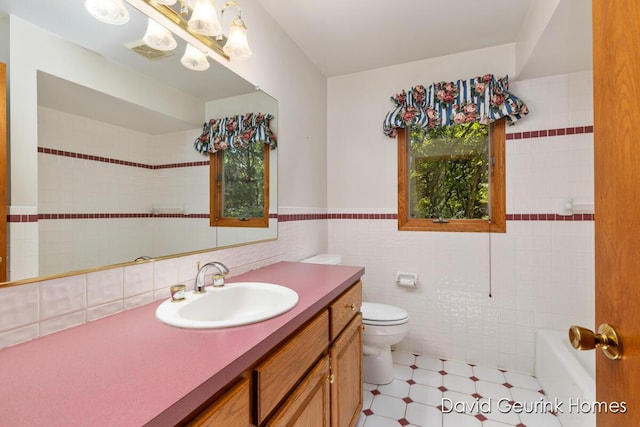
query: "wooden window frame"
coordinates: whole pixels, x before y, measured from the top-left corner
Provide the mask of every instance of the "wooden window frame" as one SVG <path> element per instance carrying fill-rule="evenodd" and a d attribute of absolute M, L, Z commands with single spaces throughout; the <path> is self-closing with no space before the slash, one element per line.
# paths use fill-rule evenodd
<path fill-rule="evenodd" d="M 506 140 L 505 119 L 503 118 L 489 124 L 491 166 L 490 173 L 490 220 L 478 219 L 448 219 L 448 222 L 436 222 L 432 219 L 409 219 L 409 192 L 410 184 L 408 176 L 409 166 L 409 133 L 407 129 L 403 128 L 398 129 L 398 230 L 407 231 L 437 231 L 460 232 L 495 232 L 502 233 L 506 232 L 505 160 L 505 146 Z"/>
<path fill-rule="evenodd" d="M 210 226 L 241 227 L 269 228 L 269 156 L 270 148 L 269 144 L 263 144 L 264 148 L 264 181 L 263 190 L 264 208 L 262 217 L 255 217 L 246 219 L 242 219 L 237 217 L 222 217 L 222 180 L 219 171 L 223 170 L 224 150 L 218 151 L 210 155 Z"/>

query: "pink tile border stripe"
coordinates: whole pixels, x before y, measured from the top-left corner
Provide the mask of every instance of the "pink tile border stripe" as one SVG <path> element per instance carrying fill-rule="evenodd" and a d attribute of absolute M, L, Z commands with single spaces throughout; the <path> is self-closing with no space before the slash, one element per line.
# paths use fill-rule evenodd
<path fill-rule="evenodd" d="M 333 219 L 383 220 L 397 220 L 397 214 L 393 213 L 383 214 L 375 213 L 330 213 L 328 214 L 298 214 L 278 215 L 279 222 Z M 568 216 L 563 216 L 555 214 L 544 214 L 539 213 L 535 214 L 506 214 L 506 221 L 594 221 L 594 214 L 575 214 Z"/>
<path fill-rule="evenodd" d="M 564 216 L 565 215 L 551 214 L 506 214 L 506 221 L 594 221 L 594 214 L 576 214 Z"/>
<path fill-rule="evenodd" d="M 53 214 L 23 215 L 7 215 L 7 221 L 13 223 L 18 223 L 37 222 L 40 220 L 55 220 L 78 219 L 111 219 L 134 218 L 185 218 L 189 219 L 200 218 L 209 218 L 209 214 L 162 214 L 140 213 L 59 213 Z"/>
<path fill-rule="evenodd" d="M 314 220 L 339 219 L 360 219 L 373 220 L 386 219 L 397 220 L 397 214 L 377 214 L 355 213 L 335 214 L 328 213 L 330 214 L 278 214 L 278 221 L 281 222 Z"/>
<path fill-rule="evenodd" d="M 43 147 L 38 147 L 38 152 L 40 153 L 80 159 L 83 160 L 95 161 L 113 164 L 154 170 L 158 169 L 186 167 L 205 166 L 209 166 L 209 160 L 194 162 L 173 163 L 169 164 L 153 165 L 146 164 L 124 160 L 115 159 L 106 157 L 91 155 L 60 150 Z"/>
<path fill-rule="evenodd" d="M 573 127 L 549 129 L 520 132 L 506 133 L 506 139 L 509 140 L 525 139 L 542 137 L 561 136 L 568 135 L 589 133 L 593 133 L 595 127 L 591 126 L 581 126 L 577 127 Z"/>
<path fill-rule="evenodd" d="M 38 215 L 7 215 L 7 222 L 14 223 L 26 223 L 37 222 L 38 220 Z"/>
<path fill-rule="evenodd" d="M 181 214 L 162 214 L 140 213 L 59 213 L 55 214 L 22 215 L 7 215 L 7 222 L 14 223 L 30 223 L 37 222 L 41 220 L 56 220 L 79 219 L 112 219 L 135 218 L 168 218 L 191 219 L 209 219 L 210 215 L 207 213 Z M 278 218 L 278 214 L 270 214 L 268 218 Z"/>
<path fill-rule="evenodd" d="M 86 219 L 111 219 L 134 218 L 165 218 L 208 219 L 210 215 L 206 213 L 200 214 L 158 214 L 154 215 L 149 213 L 59 213 L 57 214 L 19 215 L 7 215 L 7 221 L 11 223 L 25 223 L 36 222 L 43 220 Z M 397 214 L 393 213 L 382 214 L 378 213 L 331 213 L 329 214 L 270 214 L 269 218 L 277 218 L 279 222 L 305 221 L 334 219 L 343 220 L 397 220 Z M 556 214 L 549 214 L 540 213 L 536 214 L 506 214 L 506 221 L 594 221 L 594 214 L 575 214 L 567 216 L 563 216 Z"/>

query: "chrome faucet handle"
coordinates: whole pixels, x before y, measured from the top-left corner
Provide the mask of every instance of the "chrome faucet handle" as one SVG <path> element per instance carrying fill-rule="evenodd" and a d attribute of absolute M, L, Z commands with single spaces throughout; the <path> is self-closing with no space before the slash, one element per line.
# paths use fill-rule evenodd
<path fill-rule="evenodd" d="M 213 276 L 213 284 L 211 284 L 215 287 L 220 287 L 224 286 L 225 282 L 224 283 L 225 274 L 217 274 Z"/>
<path fill-rule="evenodd" d="M 206 271 L 211 267 L 215 267 L 219 273 L 213 276 L 213 287 L 219 287 L 224 286 L 224 276 L 229 273 L 229 269 L 223 264 L 214 260 L 213 262 L 209 262 L 203 265 L 199 270 L 196 277 L 194 287 L 194 292 L 199 293 L 206 292 L 204 283 Z"/>

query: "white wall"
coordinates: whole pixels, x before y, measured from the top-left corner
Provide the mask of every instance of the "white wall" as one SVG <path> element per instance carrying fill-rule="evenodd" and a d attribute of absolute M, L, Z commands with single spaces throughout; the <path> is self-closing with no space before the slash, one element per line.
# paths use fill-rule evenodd
<path fill-rule="evenodd" d="M 376 219 L 372 214 L 397 212 L 397 144 L 382 134 L 382 120 L 392 106 L 389 97 L 412 86 L 491 73 L 499 76 L 511 74 L 511 89 L 528 104 L 531 114 L 507 129 L 507 133 L 593 126 L 591 85 L 592 75 L 586 72 L 519 82 L 512 77 L 516 55 L 510 45 L 332 78 L 328 82 L 328 213 L 360 213 L 364 219 L 329 219 L 329 251 L 342 254 L 344 263 L 365 266 L 364 295 L 366 300 L 390 303 L 406 308 L 410 313 L 410 334 L 399 346 L 414 352 L 504 368 L 533 372 L 534 333 L 537 328 L 549 327 L 566 330 L 572 322 L 593 324 L 594 290 L 593 263 L 593 221 L 508 220 L 506 234 L 411 232 L 398 232 L 396 219 Z M 593 133 L 513 139 L 507 141 L 507 214 L 554 214 L 561 197 L 573 197 L 582 201 L 593 201 Z M 416 290 L 394 286 L 396 272 L 418 272 L 420 279 Z"/>
<path fill-rule="evenodd" d="M 5 15 L 0 17 L 0 61 L 6 64 L 9 60 L 9 42 L 10 38 L 9 25 L 9 16 Z"/>
<path fill-rule="evenodd" d="M 537 45 L 554 13 L 558 7 L 560 0 L 552 0 L 548 1 L 538 1 L 532 2 L 518 36 L 517 61 L 517 70 L 519 74 L 526 65 Z"/>
<path fill-rule="evenodd" d="M 301 208 L 324 209 L 326 205 L 326 157 L 327 121 L 326 79 L 273 20 L 256 0 L 242 0 L 243 18 L 247 26 L 253 55 L 249 60 L 224 64 L 278 100 L 279 148 L 278 158 L 279 164 L 279 201 L 280 211 L 296 212 Z"/>

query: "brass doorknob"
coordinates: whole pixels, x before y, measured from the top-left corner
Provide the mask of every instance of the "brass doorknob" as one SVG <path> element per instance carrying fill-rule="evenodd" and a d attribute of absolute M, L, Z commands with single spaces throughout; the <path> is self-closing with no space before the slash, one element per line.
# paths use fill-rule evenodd
<path fill-rule="evenodd" d="M 599 347 L 608 358 L 614 360 L 622 359 L 622 344 L 620 340 L 620 336 L 616 330 L 610 324 L 604 323 L 598 327 L 598 333 L 595 333 L 589 329 L 574 325 L 569 328 L 569 340 L 573 348 L 580 350 L 590 350 Z"/>

